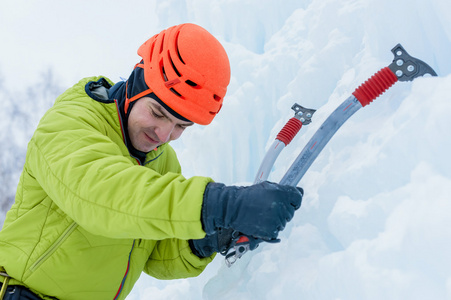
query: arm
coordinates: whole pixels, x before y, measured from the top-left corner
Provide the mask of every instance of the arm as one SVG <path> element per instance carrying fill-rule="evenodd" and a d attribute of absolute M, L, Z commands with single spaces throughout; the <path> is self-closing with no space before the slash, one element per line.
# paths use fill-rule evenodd
<path fill-rule="evenodd" d="M 171 279 L 193 277 L 198 276 L 213 259 L 215 254 L 205 258 L 200 258 L 193 253 L 187 240 L 167 239 L 158 242 L 147 262 L 144 271 L 153 277 L 160 279 Z"/>
<path fill-rule="evenodd" d="M 42 119 L 29 145 L 27 156 L 28 170 L 59 208 L 81 226 L 92 233 L 115 238 L 132 238 L 155 239 L 178 238 L 182 239 L 201 238 L 205 235 L 200 220 L 202 197 L 205 187 L 211 179 L 204 177 L 195 177 L 187 180 L 179 174 L 169 173 L 162 175 L 150 169 L 136 165 L 129 159 L 125 146 L 120 144 L 122 137 L 112 135 L 108 125 L 97 110 L 88 105 L 62 103 L 53 107 Z M 103 104 L 93 103 L 100 106 Z"/>

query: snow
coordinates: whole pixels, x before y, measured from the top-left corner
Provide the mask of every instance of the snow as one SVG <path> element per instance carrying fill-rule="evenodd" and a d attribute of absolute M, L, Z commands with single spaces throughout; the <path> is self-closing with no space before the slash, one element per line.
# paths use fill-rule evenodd
<path fill-rule="evenodd" d="M 266 150 L 279 130 L 293 114 L 289 107 L 294 103 L 317 109 L 311 124 L 302 128 L 300 133 L 278 158 L 269 179 L 277 182 L 326 117 L 362 83 L 380 69 L 391 63 L 393 56 L 390 50 L 399 42 L 412 56 L 422 59 L 434 68 L 440 77 L 419 78 L 410 83 L 399 82 L 371 104 L 360 110 L 346 122 L 328 144 L 299 184 L 305 191 L 303 205 L 281 236 L 282 243 L 263 245 L 228 269 L 219 255 L 198 278 L 162 281 L 143 275 L 127 299 L 385 299 L 451 299 L 451 135 L 449 131 L 451 127 L 451 2 L 447 0 L 420 1 L 350 0 L 261 1 L 255 0 L 171 0 L 166 1 L 135 1 L 109 6 L 104 15 L 92 13 L 101 10 L 102 6 L 89 2 L 93 10 L 71 10 L 59 3 L 55 8 L 60 14 L 66 13 L 70 22 L 60 25 L 84 29 L 75 36 L 65 35 L 52 26 L 52 15 L 37 7 L 25 9 L 23 15 L 44 19 L 44 25 L 33 24 L 32 35 L 21 38 L 14 31 L 0 34 L 12 46 L 0 49 L 0 89 L 9 89 L 8 95 L 22 92 L 24 81 L 19 80 L 26 69 L 25 79 L 36 82 L 42 71 L 50 67 L 63 85 L 68 86 L 83 76 L 105 74 L 115 80 L 127 76 L 137 59 L 135 52 L 140 43 L 161 29 L 178 23 L 191 22 L 204 26 L 224 44 L 232 65 L 232 79 L 223 109 L 211 125 L 191 127 L 174 145 L 186 176 L 203 175 L 228 184 L 251 184 Z M 0 10 L 0 15 L 19 29 L 30 25 L 14 13 L 9 16 Z M 24 148 L 29 134 L 13 127 Z M 22 51 L 28 39 L 36 53 Z M 107 33 L 99 29 L 103 22 L 112 28 Z M 58 49 L 71 54 L 67 62 Z M 75 47 L 79 42 L 90 43 L 91 47 Z M 51 30 L 44 38 L 38 33 L 43 29 Z M 94 51 L 105 55 L 89 56 Z"/>

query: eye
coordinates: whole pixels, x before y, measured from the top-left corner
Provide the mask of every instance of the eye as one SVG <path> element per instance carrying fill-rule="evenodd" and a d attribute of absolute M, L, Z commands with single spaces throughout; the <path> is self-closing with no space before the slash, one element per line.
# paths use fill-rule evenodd
<path fill-rule="evenodd" d="M 164 116 L 160 114 L 159 114 L 152 109 L 151 108 L 151 112 L 152 116 L 158 119 L 163 118 Z"/>

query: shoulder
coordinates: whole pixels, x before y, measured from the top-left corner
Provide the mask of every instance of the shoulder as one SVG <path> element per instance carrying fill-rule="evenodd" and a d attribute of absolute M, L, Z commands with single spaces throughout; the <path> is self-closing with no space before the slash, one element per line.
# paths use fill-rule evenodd
<path fill-rule="evenodd" d="M 108 102 L 103 102 L 97 101 L 87 94 L 85 86 L 91 82 L 98 82 L 103 81 L 109 84 L 112 84 L 110 80 L 102 76 L 90 77 L 82 79 L 76 84 L 68 89 L 56 99 L 54 104 L 41 119 L 40 125 L 54 126 L 56 128 L 67 128 L 71 126 L 80 126 L 76 124 L 82 124 L 101 129 L 103 133 L 108 125 L 113 127 L 115 132 L 120 132 L 120 123 L 117 108 L 114 101 Z"/>
<path fill-rule="evenodd" d="M 92 100 L 97 100 L 95 94 L 91 93 L 90 87 L 96 87 L 106 85 L 111 87 L 114 83 L 109 79 L 103 76 L 95 76 L 91 77 L 87 77 L 82 79 L 77 83 L 73 86 L 68 89 L 56 99 L 55 104 L 66 101 L 72 101 L 76 99 L 82 99 L 84 98 Z"/>

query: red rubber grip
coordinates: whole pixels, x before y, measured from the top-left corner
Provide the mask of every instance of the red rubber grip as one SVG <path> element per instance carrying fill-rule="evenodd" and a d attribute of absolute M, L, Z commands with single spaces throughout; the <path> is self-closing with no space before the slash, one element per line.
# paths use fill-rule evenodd
<path fill-rule="evenodd" d="M 298 133 L 302 126 L 302 122 L 298 119 L 294 117 L 289 120 L 281 130 L 277 136 L 276 139 L 280 140 L 281 141 L 286 145 L 288 145 L 296 135 Z"/>
<path fill-rule="evenodd" d="M 364 83 L 357 88 L 352 94 L 359 100 L 363 107 L 369 104 L 384 92 L 395 83 L 399 80 L 397 77 L 387 66 L 379 71 Z"/>
<path fill-rule="evenodd" d="M 241 236 L 236 243 L 237 244 L 249 242 L 249 238 L 245 236 Z"/>

